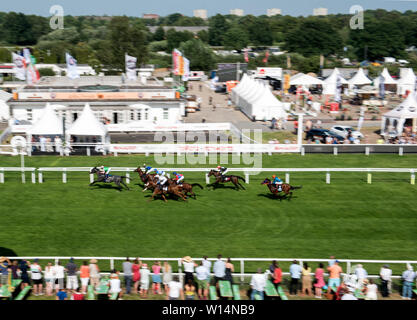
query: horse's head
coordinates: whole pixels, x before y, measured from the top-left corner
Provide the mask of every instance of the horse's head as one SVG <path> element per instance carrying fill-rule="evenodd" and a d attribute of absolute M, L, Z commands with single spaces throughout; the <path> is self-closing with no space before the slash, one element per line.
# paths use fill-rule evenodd
<path fill-rule="evenodd" d="M 271 181 L 267 178 L 260 184 L 264 185 L 265 184 L 269 184 Z"/>
<path fill-rule="evenodd" d="M 143 173 L 140 166 L 139 168 L 138 166 L 138 168 L 133 171 L 135 172 L 139 172 L 137 173 L 142 174 Z"/>
<path fill-rule="evenodd" d="M 90 174 L 93 174 L 99 171 L 97 167 L 93 167 L 90 171 Z"/>
<path fill-rule="evenodd" d="M 213 174 L 214 176 L 214 170 L 210 170 L 209 174 L 208 172 L 208 177 L 212 176 Z"/>

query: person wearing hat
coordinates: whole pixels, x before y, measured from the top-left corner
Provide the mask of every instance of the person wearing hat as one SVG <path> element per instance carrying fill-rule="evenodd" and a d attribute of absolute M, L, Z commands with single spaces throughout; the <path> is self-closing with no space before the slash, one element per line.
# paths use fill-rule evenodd
<path fill-rule="evenodd" d="M 194 262 L 192 260 L 190 256 L 185 256 L 185 257 L 181 259 L 181 263 L 182 263 L 184 267 L 184 271 L 185 275 L 184 284 L 188 283 L 190 279 L 194 284 L 194 277 L 193 275 L 194 271 L 194 267 L 195 267 L 199 266 Z"/>
<path fill-rule="evenodd" d="M 355 297 L 353 293 L 354 293 L 355 289 L 353 287 L 349 286 L 347 286 L 347 288 L 346 292 L 342 295 L 341 300 L 357 300 L 359 299 Z"/>
<path fill-rule="evenodd" d="M 407 270 L 403 272 L 402 276 L 403 282 L 402 298 L 404 299 L 411 300 L 412 296 L 412 290 L 413 282 L 416 277 L 416 273 L 413 271 L 413 267 L 411 265 L 407 265 Z"/>
<path fill-rule="evenodd" d="M 391 281 L 392 271 L 389 267 L 390 266 L 386 264 L 380 269 L 381 289 L 381 293 L 382 297 L 389 297 L 389 285 Z"/>
<path fill-rule="evenodd" d="M 273 175 L 272 178 L 273 179 L 271 183 L 275 185 L 279 192 L 283 191 L 282 190 L 282 186 L 283 182 L 280 178 L 275 175 Z"/>
<path fill-rule="evenodd" d="M 11 263 L 9 259 L 7 258 L 2 256 L 1 258 L 0 256 L 0 287 L 8 284 L 8 276 L 10 268 Z"/>
<path fill-rule="evenodd" d="M 95 288 L 99 285 L 100 277 L 100 271 L 98 266 L 97 265 L 97 260 L 95 259 L 91 259 L 90 262 L 89 266 L 90 280 L 90 284 Z"/>
<path fill-rule="evenodd" d="M 141 297 L 146 299 L 149 288 L 150 278 L 149 280 L 150 275 L 150 271 L 146 263 L 143 263 L 140 272 L 140 295 Z"/>

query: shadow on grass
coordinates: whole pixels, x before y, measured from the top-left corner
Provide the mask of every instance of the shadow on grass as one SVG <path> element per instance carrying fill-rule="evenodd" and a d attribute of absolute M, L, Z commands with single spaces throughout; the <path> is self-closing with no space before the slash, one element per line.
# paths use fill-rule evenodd
<path fill-rule="evenodd" d="M 2 247 L 0 247 L 0 256 L 9 257 L 14 257 L 18 256 L 16 252 L 13 250 L 8 248 Z"/>
<path fill-rule="evenodd" d="M 289 195 L 279 195 L 268 193 L 270 194 L 264 194 L 260 193 L 262 194 L 258 194 L 258 197 L 262 197 L 267 198 L 271 200 L 278 200 L 282 201 L 283 200 L 287 200 L 289 201 L 293 199 L 297 199 L 298 197 L 293 195 L 291 198 Z"/>
<path fill-rule="evenodd" d="M 217 189 L 232 189 L 238 191 L 245 190 L 247 189 L 240 189 L 242 188 L 237 189 L 236 187 L 231 185 L 217 184 L 218 185 L 214 184 L 216 185 L 206 185 L 206 189 L 209 191 L 213 191 Z"/>
<path fill-rule="evenodd" d="M 89 186 L 92 190 L 105 189 L 113 189 L 121 192 L 122 191 L 132 191 L 123 187 L 120 189 L 116 186 L 108 184 L 94 184 L 96 185 Z"/>

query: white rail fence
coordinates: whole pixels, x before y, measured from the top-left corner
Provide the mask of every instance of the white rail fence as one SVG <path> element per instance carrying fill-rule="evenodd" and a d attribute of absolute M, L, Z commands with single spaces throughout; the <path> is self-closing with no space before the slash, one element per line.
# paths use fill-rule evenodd
<path fill-rule="evenodd" d="M 415 185 L 415 174 L 417 168 L 229 168 L 229 172 L 236 172 L 244 174 L 246 183 L 250 183 L 250 175 L 256 175 L 265 172 L 285 173 L 285 182 L 290 184 L 290 173 L 305 172 L 321 172 L 325 173 L 326 184 L 331 184 L 331 173 L 336 172 L 357 172 L 366 173 L 367 177 L 367 183 L 372 184 L 372 173 L 410 173 L 410 184 Z M 38 174 L 38 182 L 42 184 L 44 180 L 43 178 L 44 172 L 62 172 L 62 183 L 68 183 L 68 172 L 90 172 L 91 167 L 52 167 L 30 168 L 11 167 L 7 168 L 0 168 L 0 183 L 5 183 L 5 172 L 21 172 L 22 179 L 22 183 L 26 183 L 26 172 L 31 172 L 31 179 L 32 183 L 36 183 L 36 170 Z M 180 172 L 200 172 L 205 173 L 205 179 L 207 184 L 211 183 L 208 174 L 211 168 L 159 168 L 167 172 L 177 171 Z M 122 174 L 127 177 L 127 183 L 130 183 L 131 177 L 131 173 L 137 168 L 127 167 L 115 167 L 111 169 L 113 173 L 117 172 Z M 94 174 L 90 174 L 90 183 L 94 181 Z M 137 175 L 134 179 L 139 179 Z"/>
<path fill-rule="evenodd" d="M 330 262 L 330 259 L 315 259 L 293 258 L 232 258 L 233 263 L 239 262 L 240 268 L 240 272 L 233 273 L 233 276 L 240 277 L 240 281 L 243 282 L 245 277 L 252 276 L 255 272 L 245 272 L 245 263 L 251 262 L 270 263 L 275 259 L 277 263 L 284 262 L 292 262 L 296 260 L 302 268 L 304 262 L 314 262 L 321 263 Z M 46 256 L 42 257 L 36 256 L 21 256 L 19 257 L 9 257 L 10 260 L 19 260 L 23 259 L 33 261 L 34 259 L 45 260 L 49 262 L 52 260 L 56 263 L 61 260 L 68 260 L 72 258 L 79 261 L 84 260 L 88 261 L 95 258 L 98 261 L 109 261 L 109 271 L 114 270 L 116 261 L 125 261 L 127 257 L 79 257 L 75 256 L 71 257 L 59 256 Z M 367 260 L 345 259 L 338 259 L 340 264 L 346 263 L 346 272 L 342 273 L 342 276 L 354 273 L 353 265 L 358 264 L 375 264 L 381 267 L 386 264 L 403 266 L 405 271 L 408 265 L 417 264 L 417 260 Z M 183 273 L 181 258 L 144 258 L 140 257 L 141 262 L 154 261 L 160 261 L 177 262 L 178 266 L 178 272 L 172 274 L 179 275 L 182 279 Z M 379 274 L 368 274 L 368 278 L 379 278 Z M 401 279 L 401 275 L 393 275 L 392 279 Z M 197 262 L 202 260 L 202 258 L 192 258 L 193 261 Z M 207 260 L 214 262 L 218 258 L 207 258 Z M 283 272 L 283 275 L 289 275 L 289 272 Z M 104 275 L 110 272 L 100 272 Z M 120 275 L 124 275 L 122 271 Z M 329 276 L 326 272 L 325 276 Z M 312 276 L 315 273 L 311 273 Z M 132 261 L 133 258 L 129 259 Z"/>

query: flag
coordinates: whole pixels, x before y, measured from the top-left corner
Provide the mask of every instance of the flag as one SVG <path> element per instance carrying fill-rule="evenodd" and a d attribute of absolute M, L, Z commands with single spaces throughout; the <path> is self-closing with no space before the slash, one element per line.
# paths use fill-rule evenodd
<path fill-rule="evenodd" d="M 173 58 L 173 74 L 179 76 L 180 74 L 180 76 L 184 75 L 184 59 L 182 54 L 179 50 L 175 49 L 174 50 L 172 54 Z"/>
<path fill-rule="evenodd" d="M 136 80 L 137 78 L 136 68 L 137 58 L 135 57 L 130 56 L 126 54 L 125 55 L 126 74 L 128 80 Z"/>
<path fill-rule="evenodd" d="M 360 131 L 362 127 L 364 119 L 363 115 L 362 117 L 361 115 L 358 120 L 357 131 Z"/>
<path fill-rule="evenodd" d="M 263 60 L 264 63 L 267 63 L 268 62 L 269 54 L 269 50 L 267 50 L 265 54 L 265 58 Z"/>
<path fill-rule="evenodd" d="M 26 80 L 26 62 L 24 58 L 24 57 L 15 53 L 12 53 L 13 64 L 14 64 L 15 77 L 20 80 Z"/>
<path fill-rule="evenodd" d="M 67 77 L 71 79 L 81 78 L 80 77 L 80 76 L 77 69 L 77 60 L 76 60 L 68 53 L 66 53 L 67 74 Z"/>
<path fill-rule="evenodd" d="M 335 95 L 335 101 L 340 103 L 341 101 L 341 95 L 342 85 L 341 78 L 340 74 L 337 74 L 336 90 Z"/>
<path fill-rule="evenodd" d="M 249 58 L 248 49 L 244 49 L 244 56 L 245 62 L 249 62 Z"/>
<path fill-rule="evenodd" d="M 30 53 L 30 49 L 25 48 L 23 51 L 24 58 L 26 62 L 26 77 L 27 83 L 31 85 L 39 81 L 40 80 L 40 76 L 38 71 L 35 67 L 33 63 L 32 64 L 34 58 Z"/>
<path fill-rule="evenodd" d="M 184 75 L 183 73 L 182 80 L 184 81 L 188 81 L 190 74 L 190 62 L 187 58 L 183 57 L 184 65 Z"/>
<path fill-rule="evenodd" d="M 379 92 L 381 99 L 384 99 L 385 97 L 385 79 L 382 75 L 382 73 L 379 78 Z"/>
<path fill-rule="evenodd" d="M 291 67 L 291 58 L 288 54 L 287 59 L 287 68 L 290 69 Z"/>

